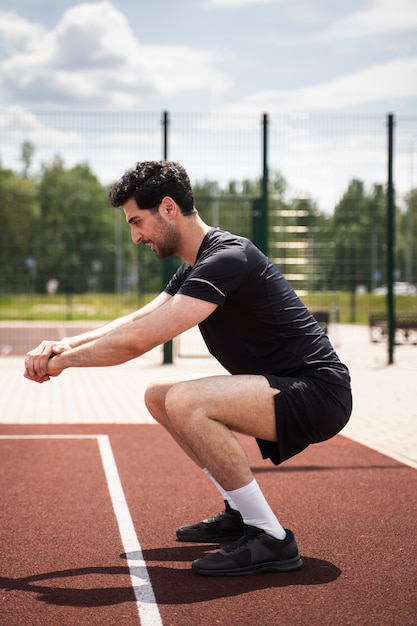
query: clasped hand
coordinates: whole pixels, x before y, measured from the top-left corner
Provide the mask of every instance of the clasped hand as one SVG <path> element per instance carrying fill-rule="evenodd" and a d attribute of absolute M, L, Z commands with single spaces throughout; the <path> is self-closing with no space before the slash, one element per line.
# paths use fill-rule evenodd
<path fill-rule="evenodd" d="M 64 368 L 60 367 L 58 361 L 55 357 L 65 351 L 70 349 L 69 345 L 62 342 L 46 340 L 44 340 L 34 349 L 27 353 L 24 362 L 25 367 L 24 376 L 28 379 L 40 383 L 49 381 L 51 377 L 57 376 L 62 372 Z"/>

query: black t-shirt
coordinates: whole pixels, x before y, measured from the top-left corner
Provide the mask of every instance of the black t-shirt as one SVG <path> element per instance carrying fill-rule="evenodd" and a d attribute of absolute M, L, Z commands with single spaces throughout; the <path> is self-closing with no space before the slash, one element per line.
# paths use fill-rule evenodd
<path fill-rule="evenodd" d="M 281 376 L 309 376 L 349 388 L 350 380 L 348 369 L 339 359 L 329 339 L 279 270 L 270 261 L 253 243 L 242 237 L 214 228 L 207 233 L 200 247 L 194 267 L 185 262 L 173 276 L 165 290 L 170 295 L 181 294 L 218 304 L 217 309 L 198 326 L 211 354 L 232 374 L 273 374 Z"/>

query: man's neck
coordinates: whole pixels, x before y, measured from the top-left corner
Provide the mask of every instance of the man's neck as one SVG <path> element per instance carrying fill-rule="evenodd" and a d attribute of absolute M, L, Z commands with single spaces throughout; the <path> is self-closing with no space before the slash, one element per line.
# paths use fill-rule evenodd
<path fill-rule="evenodd" d="M 182 224 L 180 246 L 177 253 L 181 258 L 192 266 L 195 264 L 198 252 L 205 236 L 212 227 L 208 225 L 197 215 L 192 217 L 184 217 Z"/>

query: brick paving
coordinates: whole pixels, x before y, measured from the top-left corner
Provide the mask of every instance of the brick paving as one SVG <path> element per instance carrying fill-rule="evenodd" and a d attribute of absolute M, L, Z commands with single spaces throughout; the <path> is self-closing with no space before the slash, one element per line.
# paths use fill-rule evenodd
<path fill-rule="evenodd" d="M 162 376 L 185 375 L 194 376 L 224 373 L 223 368 L 214 360 L 208 356 L 196 331 L 190 331 L 179 341 L 179 354 L 172 365 L 162 365 L 162 348 L 158 348 L 140 358 L 116 367 L 66 370 L 60 377 L 39 386 L 23 378 L 23 357 L 4 351 L 0 359 L 0 424 L 132 424 L 153 422 L 143 402 L 143 393 L 149 381 Z M 336 325 L 330 327 L 329 334 L 339 354 L 351 369 L 354 398 L 354 407 L 351 419 L 342 434 L 411 466 L 417 468 L 417 346 L 397 346 L 395 353 L 395 364 L 387 366 L 387 349 L 385 344 L 371 344 L 366 327 Z"/>

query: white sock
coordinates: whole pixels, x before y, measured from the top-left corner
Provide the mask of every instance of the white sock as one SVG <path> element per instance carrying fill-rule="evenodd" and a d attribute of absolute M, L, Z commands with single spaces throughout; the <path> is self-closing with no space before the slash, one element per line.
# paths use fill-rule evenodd
<path fill-rule="evenodd" d="M 207 475 L 219 491 L 221 494 L 223 498 L 223 500 L 226 500 L 231 508 L 237 510 L 237 508 L 228 492 L 226 492 L 223 488 L 210 473 L 206 468 L 203 468 L 203 472 Z"/>
<path fill-rule="evenodd" d="M 278 539 L 283 540 L 286 536 L 286 532 L 279 522 L 265 498 L 255 478 L 249 484 L 241 488 L 227 492 L 225 492 L 232 500 L 242 516 L 245 524 L 251 525 L 262 529 L 267 533 Z"/>

